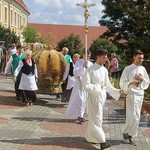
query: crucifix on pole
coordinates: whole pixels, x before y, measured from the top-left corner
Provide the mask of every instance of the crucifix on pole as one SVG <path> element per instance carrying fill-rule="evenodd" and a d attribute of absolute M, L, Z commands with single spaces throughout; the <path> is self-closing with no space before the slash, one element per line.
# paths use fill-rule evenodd
<path fill-rule="evenodd" d="M 84 21 L 85 33 L 85 50 L 86 54 L 85 52 L 86 56 L 86 62 L 87 60 L 87 46 L 88 48 L 87 44 L 87 40 L 88 26 L 88 17 L 90 16 L 89 11 L 89 7 L 94 6 L 96 5 L 93 3 L 91 4 L 87 3 L 87 0 L 84 1 L 86 2 L 82 3 L 78 3 L 75 5 L 80 6 L 84 8 L 84 15 L 85 23 Z"/>

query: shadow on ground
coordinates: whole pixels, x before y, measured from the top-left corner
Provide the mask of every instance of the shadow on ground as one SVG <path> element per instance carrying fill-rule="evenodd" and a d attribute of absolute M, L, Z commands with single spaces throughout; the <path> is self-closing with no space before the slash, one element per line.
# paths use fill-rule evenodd
<path fill-rule="evenodd" d="M 44 122 L 42 121 L 51 122 L 55 122 L 66 123 L 64 122 L 74 123 L 75 121 L 75 119 L 60 119 L 52 118 L 48 118 L 44 117 L 46 118 L 36 117 L 14 117 L 11 119 L 14 119 L 22 121 L 31 121 Z"/>
<path fill-rule="evenodd" d="M 6 95 L 7 96 L 3 96 L 0 94 L 1 99 L 0 100 L 0 108 L 8 109 L 15 108 L 15 109 L 18 108 L 25 106 L 24 105 L 21 101 L 17 101 L 15 97 L 14 96 L 10 96 Z"/>
<path fill-rule="evenodd" d="M 25 144 L 24 146 L 19 148 L 19 150 L 26 149 L 24 148 L 28 149 L 25 147 L 28 147 L 32 145 L 32 149 L 34 149 L 34 147 L 38 146 L 38 149 L 40 145 L 42 150 L 42 146 L 44 146 L 47 150 L 48 148 L 48 150 L 55 146 L 61 147 L 69 149 L 73 149 L 90 150 L 95 150 L 97 149 L 93 147 L 91 143 L 86 142 L 85 138 L 81 137 L 53 137 L 51 138 L 47 137 L 43 137 L 45 138 L 33 139 L 23 139 L 7 140 L 0 140 L 2 142 L 8 143 Z M 46 146 L 48 147 L 45 147 Z"/>

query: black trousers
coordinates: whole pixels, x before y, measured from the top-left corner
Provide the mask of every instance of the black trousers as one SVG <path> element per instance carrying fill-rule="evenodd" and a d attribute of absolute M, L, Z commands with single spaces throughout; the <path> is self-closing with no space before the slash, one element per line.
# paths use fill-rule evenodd
<path fill-rule="evenodd" d="M 25 102 L 35 102 L 37 99 L 36 95 L 36 91 L 32 91 L 24 90 L 22 92 L 24 99 Z"/>
<path fill-rule="evenodd" d="M 15 89 L 16 97 L 21 97 L 22 95 L 22 90 L 17 89 L 19 88 L 20 80 L 17 79 L 15 83 Z"/>
<path fill-rule="evenodd" d="M 70 98 L 72 90 L 73 89 L 68 90 L 66 89 L 67 85 L 67 82 L 66 82 L 62 84 L 62 94 L 61 101 L 64 102 L 68 102 Z"/>

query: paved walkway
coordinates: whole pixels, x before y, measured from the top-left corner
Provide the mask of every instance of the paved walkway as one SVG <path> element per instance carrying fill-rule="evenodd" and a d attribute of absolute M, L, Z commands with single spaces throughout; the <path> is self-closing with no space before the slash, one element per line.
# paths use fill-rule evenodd
<path fill-rule="evenodd" d="M 6 78 L 1 75 L 0 78 L 0 150 L 94 150 L 98 149 L 85 141 L 84 135 L 87 124 L 87 120 L 84 124 L 80 125 L 75 122 L 75 120 L 70 120 L 66 118 L 64 114 L 66 109 L 66 104 L 61 102 L 57 100 L 55 96 L 46 95 L 42 95 L 38 94 L 38 102 L 34 105 L 29 107 L 25 106 L 19 101 L 15 100 L 15 95 L 13 89 L 13 80 L 9 77 Z M 122 136 L 120 132 L 120 129 L 125 120 L 125 112 L 122 106 L 124 101 L 117 102 L 113 100 L 108 100 L 105 107 L 104 112 L 104 128 L 106 135 L 107 139 L 113 146 L 107 150 L 150 150 L 150 122 L 143 116 L 142 116 L 139 130 L 139 134 L 137 138 L 138 146 L 132 146 L 126 143 L 122 140 Z"/>

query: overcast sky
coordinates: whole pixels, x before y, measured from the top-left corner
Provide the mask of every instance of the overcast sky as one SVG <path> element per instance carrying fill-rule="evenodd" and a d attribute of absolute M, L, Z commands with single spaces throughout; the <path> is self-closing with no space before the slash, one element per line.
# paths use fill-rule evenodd
<path fill-rule="evenodd" d="M 84 3 L 84 0 L 23 0 L 30 12 L 30 17 L 29 15 L 28 22 L 31 23 L 35 23 L 50 24 L 54 24 L 73 25 L 84 25 L 84 8 L 79 6 L 76 6 L 77 3 Z M 103 5 L 101 4 L 101 0 L 88 0 L 88 3 L 95 3 L 96 5 L 89 8 L 90 17 L 89 17 L 88 21 L 88 25 L 91 26 L 99 26 L 98 20 L 99 22 L 99 20 L 102 16 Z"/>

